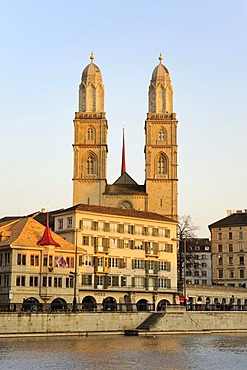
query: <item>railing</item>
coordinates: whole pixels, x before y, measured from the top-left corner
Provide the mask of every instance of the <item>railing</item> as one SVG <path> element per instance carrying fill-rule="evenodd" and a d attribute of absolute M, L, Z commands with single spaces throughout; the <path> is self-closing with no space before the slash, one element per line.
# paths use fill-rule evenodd
<path fill-rule="evenodd" d="M 131 304 L 133 303 L 126 304 L 122 304 L 111 302 L 104 302 L 99 304 L 95 303 L 87 303 L 83 304 L 79 303 L 77 305 L 77 312 L 80 313 L 93 312 L 97 313 L 102 312 L 150 312 L 157 311 L 154 304 L 147 303 Z M 73 313 L 73 304 L 61 303 L 44 304 L 40 303 L 11 303 L 9 304 L 0 304 L 0 315 L 7 312 L 38 313 Z M 210 311 L 227 312 L 231 311 L 238 312 L 247 312 L 247 305 L 217 304 L 190 304 L 188 303 L 186 307 L 187 311 L 201 312 Z M 163 311 L 170 307 L 178 309 L 184 307 L 182 303 L 177 305 L 171 305 L 165 306 L 161 309 Z"/>
<path fill-rule="evenodd" d="M 189 311 L 247 311 L 247 305 L 227 304 L 223 304 L 217 303 L 219 304 L 187 304 L 186 310 Z"/>
<path fill-rule="evenodd" d="M 6 312 L 12 312 L 35 313 L 62 313 L 67 312 L 69 313 L 73 311 L 73 304 L 61 303 L 41 304 L 43 303 L 12 303 L 8 304 L 0 304 L 0 314 Z M 77 312 L 126 312 L 149 311 L 154 311 L 156 307 L 152 304 L 148 303 L 130 304 L 132 303 L 122 304 L 111 302 L 104 302 L 99 304 L 95 303 L 84 303 L 86 304 L 78 303 L 77 306 Z"/>

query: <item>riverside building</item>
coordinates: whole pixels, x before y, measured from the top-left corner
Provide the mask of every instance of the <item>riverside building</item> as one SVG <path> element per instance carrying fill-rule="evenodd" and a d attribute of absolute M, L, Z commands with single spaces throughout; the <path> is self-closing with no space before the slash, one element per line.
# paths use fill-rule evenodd
<path fill-rule="evenodd" d="M 55 217 L 55 232 L 67 240 L 85 249 L 86 253 L 78 257 L 78 263 L 81 273 L 78 278 L 79 290 L 79 301 L 83 304 L 100 303 L 106 299 L 112 303 L 124 304 L 129 303 L 137 305 L 137 309 L 144 308 L 151 304 L 158 310 L 164 305 L 175 303 L 177 298 L 176 236 L 177 222 L 156 213 L 91 205 L 80 204 L 59 212 Z"/>
<path fill-rule="evenodd" d="M 231 287 L 247 287 L 247 268 L 246 270 L 247 260 L 247 211 L 238 210 L 237 212 L 228 211 L 228 216 L 208 226 L 211 233 L 212 249 L 212 275 L 213 284 L 221 285 Z"/>
<path fill-rule="evenodd" d="M 69 274 L 69 269 L 74 269 L 75 265 L 75 246 L 50 230 L 48 223 L 44 226 L 31 217 L 23 217 L 18 219 L 0 222 L 0 303 L 4 304 L 9 303 L 15 304 L 26 303 L 27 307 L 31 302 L 36 310 L 40 304 L 48 303 L 55 307 L 65 308 L 68 302 L 72 302 L 74 294 L 74 280 Z M 86 253 L 83 248 L 78 247 L 78 254 Z"/>

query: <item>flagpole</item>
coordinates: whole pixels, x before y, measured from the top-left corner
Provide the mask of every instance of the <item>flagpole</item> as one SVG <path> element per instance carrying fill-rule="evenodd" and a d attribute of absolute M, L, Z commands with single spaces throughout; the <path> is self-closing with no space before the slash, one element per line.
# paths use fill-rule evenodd
<path fill-rule="evenodd" d="M 77 240 L 77 229 L 75 229 L 75 264 L 74 281 L 74 290 L 73 305 L 72 310 L 73 312 L 77 312 L 77 257 L 78 253 Z"/>

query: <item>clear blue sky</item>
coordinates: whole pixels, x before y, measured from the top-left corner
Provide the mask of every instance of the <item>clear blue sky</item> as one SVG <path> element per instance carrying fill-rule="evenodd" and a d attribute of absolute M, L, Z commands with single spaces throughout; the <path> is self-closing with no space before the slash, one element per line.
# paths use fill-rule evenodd
<path fill-rule="evenodd" d="M 105 106 L 109 127 L 108 183 L 112 183 L 120 174 L 121 142 L 122 121 L 125 121 L 127 171 L 139 184 L 144 182 L 144 123 L 147 111 L 147 94 L 152 71 L 158 63 L 159 52 L 163 53 L 164 63 L 170 72 L 174 90 L 174 108 L 179 121 L 178 135 L 179 153 L 179 215 L 190 214 L 194 224 L 200 226 L 199 236 L 209 237 L 207 225 L 225 216 L 227 209 L 247 209 L 247 173 L 246 169 L 247 147 L 246 143 L 247 133 L 246 95 L 247 89 L 247 2 L 243 0 L 117 0 L 74 1 L 70 0 L 21 0 L 0 0 L 0 7 L 0 122 L 1 126 L 0 163 L 0 217 L 7 215 L 22 215 L 41 209 L 49 201 L 51 210 L 72 205 L 73 127 L 74 112 L 78 110 L 78 89 L 82 71 L 88 63 L 91 50 L 95 55 L 95 63 L 101 68 L 105 89 Z"/>

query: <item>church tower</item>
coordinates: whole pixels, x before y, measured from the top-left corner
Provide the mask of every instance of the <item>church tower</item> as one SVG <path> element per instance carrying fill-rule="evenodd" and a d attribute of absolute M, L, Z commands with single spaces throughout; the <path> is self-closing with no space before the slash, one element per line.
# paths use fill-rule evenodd
<path fill-rule="evenodd" d="M 176 115 L 173 111 L 173 90 L 169 72 L 166 67 L 162 64 L 162 57 L 161 53 L 159 59 L 160 63 L 155 68 L 153 72 L 149 88 L 149 107 L 145 124 L 145 134 L 146 138 L 145 153 L 145 160 L 146 172 L 145 177 L 146 183 L 146 191 L 148 199 L 148 203 L 147 207 L 148 211 L 159 213 L 168 217 L 176 220 L 178 216 L 177 203 L 177 185 L 178 181 L 177 176 L 177 123 Z"/>
<path fill-rule="evenodd" d="M 104 110 L 104 87 L 101 72 L 98 66 L 94 62 L 93 52 L 90 57 L 91 63 L 86 66 L 82 74 L 81 83 L 79 87 L 79 111 L 75 113 L 74 126 L 74 165 L 73 188 L 73 204 L 75 205 L 79 203 L 101 205 L 103 201 L 102 199 L 106 184 L 107 156 L 108 149 L 107 146 L 107 135 L 108 127 L 106 117 Z"/>

